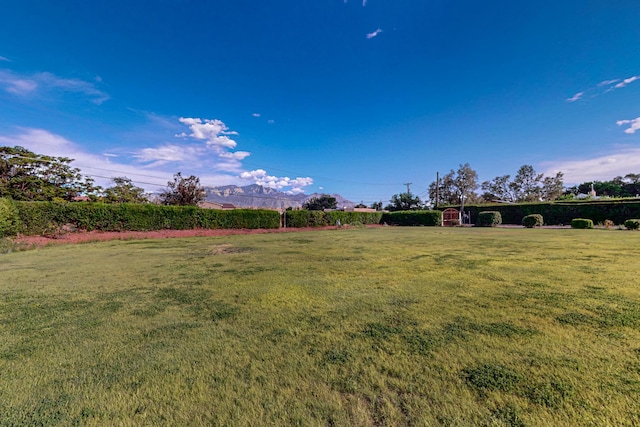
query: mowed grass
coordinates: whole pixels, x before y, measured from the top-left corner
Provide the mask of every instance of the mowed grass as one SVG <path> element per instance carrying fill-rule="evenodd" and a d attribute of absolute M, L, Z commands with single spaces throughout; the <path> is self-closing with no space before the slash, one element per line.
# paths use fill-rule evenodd
<path fill-rule="evenodd" d="M 54 247 L 0 256 L 0 425 L 278 425 L 573 426 L 640 425 L 640 234 L 625 231 L 583 230 L 408 228 L 379 228 L 184 239 L 120 241 Z"/>

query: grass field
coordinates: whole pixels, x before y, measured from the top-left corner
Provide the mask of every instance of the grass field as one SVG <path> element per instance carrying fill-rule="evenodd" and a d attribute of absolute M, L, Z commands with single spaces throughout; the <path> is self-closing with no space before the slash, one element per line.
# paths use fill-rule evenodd
<path fill-rule="evenodd" d="M 640 233 L 609 230 L 571 230 L 383 227 L 379 228 L 183 239 L 120 241 L 61 246 L 0 255 L 0 425 L 244 425 L 607 426 L 640 425 Z"/>

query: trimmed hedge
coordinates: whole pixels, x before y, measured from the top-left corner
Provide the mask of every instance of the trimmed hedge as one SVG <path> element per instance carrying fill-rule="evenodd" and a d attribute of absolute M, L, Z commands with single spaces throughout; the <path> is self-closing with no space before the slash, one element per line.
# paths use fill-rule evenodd
<path fill-rule="evenodd" d="M 494 227 L 501 224 L 502 220 L 501 213 L 497 211 L 484 211 L 478 213 L 478 218 L 475 226 L 484 227 Z"/>
<path fill-rule="evenodd" d="M 640 199 L 608 199 L 593 201 L 562 201 L 538 203 L 502 204 L 465 205 L 465 211 L 471 212 L 471 222 L 476 223 L 480 211 L 497 211 L 501 213 L 503 224 L 521 224 L 522 218 L 531 214 L 538 214 L 542 215 L 547 225 L 568 225 L 573 218 L 589 218 L 595 223 L 604 223 L 607 219 L 612 221 L 616 224 L 623 224 L 628 218 L 640 218 Z"/>
<path fill-rule="evenodd" d="M 580 229 L 592 229 L 593 227 L 593 221 L 590 219 L 580 218 L 576 218 L 571 220 L 571 228 Z"/>
<path fill-rule="evenodd" d="M 522 220 L 522 225 L 523 225 L 528 228 L 533 228 L 537 226 L 541 226 L 544 224 L 544 220 L 542 215 L 538 214 L 532 214 L 525 216 Z"/>
<path fill-rule="evenodd" d="M 636 230 L 640 229 L 640 219 L 629 219 L 624 222 L 625 227 L 629 230 Z"/>
<path fill-rule="evenodd" d="M 277 211 L 241 209 L 225 211 L 199 208 L 194 206 L 166 206 L 150 204 L 105 204 L 99 203 L 19 202 L 15 202 L 21 222 L 18 232 L 28 235 L 44 234 L 68 224 L 84 230 L 117 231 L 148 231 L 164 229 L 190 229 L 199 228 L 218 229 L 241 228 L 255 229 L 260 228 L 280 228 L 280 215 Z"/>
<path fill-rule="evenodd" d="M 286 226 L 294 228 L 313 227 L 320 227 L 332 225 L 336 225 L 339 219 L 341 225 L 374 224 L 379 224 L 383 213 L 377 212 L 357 212 L 331 211 L 327 212 L 314 210 L 291 210 L 285 212 L 286 220 Z"/>
<path fill-rule="evenodd" d="M 6 198 L 0 198 L 0 238 L 7 236 L 15 235 L 18 231 L 19 223 L 19 214 L 14 202 L 10 199 Z"/>
<path fill-rule="evenodd" d="M 389 225 L 408 226 L 438 226 L 442 225 L 442 212 L 431 210 L 429 211 L 400 211 L 383 213 L 381 221 Z"/>

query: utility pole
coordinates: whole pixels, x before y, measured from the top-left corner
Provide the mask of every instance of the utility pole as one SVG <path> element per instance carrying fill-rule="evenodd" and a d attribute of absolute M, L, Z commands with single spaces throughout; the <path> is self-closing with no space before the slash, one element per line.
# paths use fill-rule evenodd
<path fill-rule="evenodd" d="M 439 197 L 439 172 L 437 172 L 436 179 L 436 196 L 435 205 L 436 209 L 438 207 Z"/>
<path fill-rule="evenodd" d="M 402 185 L 406 185 L 407 187 L 407 193 L 410 194 L 411 194 L 410 191 L 410 185 L 413 183 L 405 183 Z"/>

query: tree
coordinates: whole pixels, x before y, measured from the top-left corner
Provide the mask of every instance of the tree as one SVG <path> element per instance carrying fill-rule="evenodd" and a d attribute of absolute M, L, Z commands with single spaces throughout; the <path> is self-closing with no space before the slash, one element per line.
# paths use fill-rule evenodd
<path fill-rule="evenodd" d="M 176 205 L 181 206 L 196 205 L 206 197 L 206 192 L 204 188 L 200 186 L 199 178 L 192 175 L 187 178 L 183 177 L 180 171 L 174 175 L 174 180 L 168 182 L 166 190 L 160 194 L 160 200 L 163 205 Z"/>
<path fill-rule="evenodd" d="M 106 189 L 104 192 L 104 201 L 110 203 L 148 203 L 149 201 L 145 194 L 143 189 L 134 185 L 130 178 L 124 177 L 117 177 L 113 179 L 114 186 Z"/>
<path fill-rule="evenodd" d="M 9 197 L 15 200 L 35 201 L 70 200 L 79 195 L 91 195 L 100 189 L 95 185 L 93 179 L 85 177 L 80 173 L 80 169 L 71 167 L 70 163 L 74 160 L 66 157 L 59 157 L 37 154 L 22 147 L 0 147 L 0 197 Z"/>
<path fill-rule="evenodd" d="M 311 210 L 337 209 L 337 202 L 336 198 L 327 194 L 323 194 L 318 197 L 312 197 L 302 204 L 303 209 Z"/>
<path fill-rule="evenodd" d="M 447 204 L 460 204 L 462 210 L 464 207 L 464 203 L 477 201 L 478 197 L 474 190 L 478 188 L 477 177 L 477 172 L 470 167 L 469 163 L 465 163 L 464 165 L 460 164 L 457 171 L 452 170 L 446 175 L 442 177 L 440 183 L 432 182 L 429 187 L 429 192 L 430 200 L 438 205 Z"/>
<path fill-rule="evenodd" d="M 375 202 L 371 203 L 370 208 L 378 211 L 382 210 L 383 205 L 381 200 L 380 202 Z"/>
<path fill-rule="evenodd" d="M 386 208 L 387 210 L 392 211 L 417 210 L 422 209 L 422 202 L 419 197 L 415 196 L 415 197 L 409 192 L 405 192 L 407 193 L 402 193 L 393 195 L 390 201 L 390 203 Z"/>
<path fill-rule="evenodd" d="M 537 173 L 531 165 L 523 165 L 519 169 L 515 178 L 510 181 L 510 175 L 499 176 L 490 181 L 484 181 L 482 184 L 483 193 L 482 198 L 486 201 L 529 202 L 543 200 L 550 201 L 555 200 L 562 195 L 564 190 L 563 177 L 563 173 L 559 172 L 554 176 L 546 177 L 542 174 Z"/>
<path fill-rule="evenodd" d="M 522 165 L 518 171 L 511 185 L 516 201 L 525 202 L 539 201 L 542 197 L 542 193 L 540 185 L 543 178 L 543 174 L 538 174 L 531 165 Z"/>

